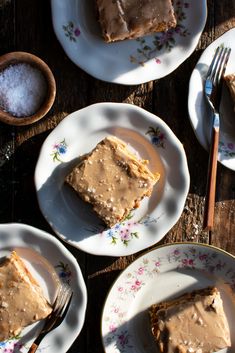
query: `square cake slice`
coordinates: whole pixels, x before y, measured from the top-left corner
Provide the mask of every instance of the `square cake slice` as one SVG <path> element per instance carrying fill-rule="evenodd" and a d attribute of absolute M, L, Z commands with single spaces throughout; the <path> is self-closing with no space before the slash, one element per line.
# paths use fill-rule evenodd
<path fill-rule="evenodd" d="M 97 4 L 99 20 L 105 42 L 109 42 L 120 41 L 120 40 L 137 38 L 151 33 L 165 31 L 173 27 L 177 24 L 173 6 L 171 0 L 96 0 Z"/>
<path fill-rule="evenodd" d="M 160 352 L 165 353 L 187 353 L 191 352 L 206 353 L 216 352 L 224 348 L 231 346 L 231 341 L 228 323 L 224 312 L 222 299 L 218 290 L 214 287 L 209 287 L 204 289 L 194 291 L 183 295 L 175 299 L 152 305 L 149 311 L 152 332 Z"/>
<path fill-rule="evenodd" d="M 39 320 L 46 318 L 51 313 L 52 309 L 50 305 L 45 298 L 41 288 L 39 285 L 29 272 L 21 258 L 20 258 L 14 250 L 10 257 L 5 259 L 0 265 L 0 342 L 6 340 L 19 334 L 23 328 Z"/>
<path fill-rule="evenodd" d="M 140 160 L 132 153 L 128 149 L 126 144 L 121 140 L 113 136 L 109 136 L 99 142 L 93 150 L 83 158 L 81 162 L 72 170 L 65 180 L 78 194 L 81 198 L 92 205 L 94 210 L 107 226 L 111 227 L 125 218 L 129 214 L 132 209 L 139 207 L 140 201 L 146 196 L 150 196 L 154 185 L 160 177 L 159 173 L 154 174 L 148 169 L 146 160 Z"/>

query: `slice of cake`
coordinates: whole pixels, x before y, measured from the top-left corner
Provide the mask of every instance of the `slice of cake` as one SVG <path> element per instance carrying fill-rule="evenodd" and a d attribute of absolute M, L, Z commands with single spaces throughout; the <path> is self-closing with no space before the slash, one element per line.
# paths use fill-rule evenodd
<path fill-rule="evenodd" d="M 232 100 L 234 104 L 234 112 L 235 110 L 235 74 L 230 74 L 225 76 L 224 75 L 224 80 L 229 90 Z"/>
<path fill-rule="evenodd" d="M 171 0 L 96 0 L 97 4 L 99 20 L 101 26 L 104 39 L 107 42 L 120 41 L 120 40 L 137 38 L 151 33 L 165 31 L 176 26 L 176 20 Z"/>
<path fill-rule="evenodd" d="M 158 180 L 160 176 L 158 173 L 153 174 L 148 168 L 146 160 L 140 160 L 128 150 L 127 145 L 119 139 L 113 136 L 109 136 L 103 140 L 88 154 L 81 161 L 66 178 L 66 182 L 76 191 L 81 198 L 92 205 L 94 210 L 97 214 L 105 223 L 109 227 L 111 227 L 125 218 L 129 214 L 132 209 L 139 207 L 140 201 L 146 196 L 150 196 L 154 185 Z"/>
<path fill-rule="evenodd" d="M 197 290 L 193 292 L 184 294 L 178 298 L 157 304 L 152 305 L 149 311 L 150 315 L 151 329 L 160 352 L 165 353 L 190 353 L 188 352 L 207 353 L 216 352 L 224 348 L 231 346 L 229 327 L 223 308 L 223 304 L 218 290 L 214 287 L 210 287 L 201 290 Z"/>
<path fill-rule="evenodd" d="M 23 328 L 39 320 L 46 318 L 51 313 L 52 309 L 43 294 L 42 289 L 30 273 L 22 260 L 14 250 L 8 259 L 7 257 L 0 265 L 0 341 L 4 341 L 19 334 Z"/>

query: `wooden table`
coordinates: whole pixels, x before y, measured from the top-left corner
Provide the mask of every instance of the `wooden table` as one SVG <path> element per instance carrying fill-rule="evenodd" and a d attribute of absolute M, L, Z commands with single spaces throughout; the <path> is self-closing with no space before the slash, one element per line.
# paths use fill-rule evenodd
<path fill-rule="evenodd" d="M 0 223 L 22 222 L 44 230 L 54 234 L 39 209 L 33 179 L 35 166 L 42 143 L 54 127 L 68 114 L 93 103 L 107 101 L 133 103 L 163 118 L 183 144 L 187 155 L 191 181 L 190 189 L 184 210 L 178 222 L 164 238 L 161 243 L 188 241 L 200 242 L 215 245 L 235 255 L 235 174 L 221 165 L 218 166 L 218 172 L 214 231 L 210 234 L 202 229 L 208 153 L 203 149 L 197 140 L 189 122 L 187 106 L 188 84 L 191 73 L 203 50 L 215 39 L 229 29 L 235 26 L 235 0 L 208 0 L 208 16 L 206 26 L 195 51 L 181 66 L 168 76 L 160 80 L 134 86 L 125 86 L 102 82 L 88 75 L 72 63 L 66 55 L 56 38 L 52 27 L 50 2 L 45 0 L 38 1 L 24 0 L 0 0 L 0 54 L 18 50 L 30 52 L 37 55 L 46 61 L 54 73 L 57 84 L 57 95 L 53 107 L 44 119 L 28 127 L 16 127 L 0 124 Z M 108 289 L 121 271 L 140 254 L 120 258 L 96 256 L 90 255 L 66 245 L 78 260 L 86 282 L 88 293 L 88 304 L 85 324 L 81 333 L 70 349 L 70 353 L 86 352 L 99 353 L 103 351 L 100 335 L 100 323 L 101 311 Z"/>

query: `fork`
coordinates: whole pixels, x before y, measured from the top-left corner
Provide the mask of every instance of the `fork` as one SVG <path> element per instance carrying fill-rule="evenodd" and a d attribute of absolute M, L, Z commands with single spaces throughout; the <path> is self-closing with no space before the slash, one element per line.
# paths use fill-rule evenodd
<path fill-rule="evenodd" d="M 216 185 L 217 161 L 218 156 L 219 136 L 220 123 L 219 108 L 221 97 L 221 85 L 223 75 L 224 75 L 231 51 L 231 48 L 225 48 L 221 47 L 217 47 L 216 51 L 208 70 L 204 86 L 204 92 L 206 99 L 213 114 L 210 147 L 209 161 L 208 165 L 206 194 L 203 225 L 203 229 L 211 230 L 213 229 L 214 217 L 215 195 Z"/>
<path fill-rule="evenodd" d="M 53 309 L 50 315 L 46 318 L 45 323 L 40 332 L 32 344 L 28 352 L 29 353 L 34 353 L 38 349 L 39 345 L 44 337 L 50 332 L 56 328 L 61 324 L 65 317 L 69 308 L 72 298 L 73 293 L 69 285 L 65 284 L 61 284 L 57 292 L 57 295 L 55 301 L 53 305 Z"/>

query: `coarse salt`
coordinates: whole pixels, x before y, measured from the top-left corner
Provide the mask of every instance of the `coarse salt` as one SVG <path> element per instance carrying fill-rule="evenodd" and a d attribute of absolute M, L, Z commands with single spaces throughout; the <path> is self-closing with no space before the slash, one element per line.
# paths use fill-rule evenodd
<path fill-rule="evenodd" d="M 21 117 L 33 115 L 40 107 L 45 97 L 47 86 L 45 79 L 42 73 L 37 69 L 28 64 L 24 63 L 20 63 L 18 64 L 14 64 L 9 66 L 0 72 L 0 107 L 5 111 L 17 117 Z"/>

